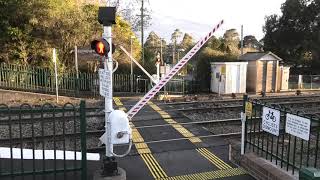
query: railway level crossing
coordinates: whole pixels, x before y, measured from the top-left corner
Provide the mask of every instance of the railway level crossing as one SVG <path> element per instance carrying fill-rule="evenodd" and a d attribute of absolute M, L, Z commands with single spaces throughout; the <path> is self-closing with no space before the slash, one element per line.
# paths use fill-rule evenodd
<path fill-rule="evenodd" d="M 156 103 L 150 102 L 139 112 L 131 122 L 133 142 L 134 146 L 132 151 L 137 152 L 137 157 L 128 156 L 119 160 L 119 165 L 127 170 L 127 179 L 193 179 L 197 180 L 212 179 L 221 179 L 225 178 L 230 179 L 253 179 L 246 171 L 233 165 L 228 159 L 228 146 L 223 139 L 219 138 L 201 139 L 196 136 L 208 135 L 210 133 L 196 125 L 187 126 L 183 126 L 178 123 L 189 121 L 186 119 L 174 119 L 173 117 L 175 112 L 168 113 L 166 108 L 160 108 Z M 113 100 L 118 109 L 127 111 L 127 104 L 131 104 L 137 100 L 135 99 L 120 98 L 114 97 Z M 155 127 L 139 129 L 135 128 L 137 126 L 160 124 L 170 124 L 165 127 Z M 158 142 L 156 140 L 173 139 L 179 139 L 184 138 L 183 140 Z M 129 166 L 133 163 L 140 164 L 136 166 Z"/>
<path fill-rule="evenodd" d="M 99 9 L 99 21 L 104 27 L 104 33 L 101 40 L 93 40 L 92 47 L 97 54 L 101 55 L 104 63 L 104 69 L 99 69 L 100 77 L 100 94 L 105 97 L 105 132 L 99 140 L 106 145 L 105 154 L 106 157 L 104 161 L 103 170 L 101 175 L 105 177 L 118 175 L 118 166 L 114 157 L 124 157 L 128 155 L 131 149 L 132 142 L 136 150 L 148 168 L 154 179 L 171 179 L 169 178 L 178 179 L 210 179 L 241 175 L 246 174 L 244 170 L 232 166 L 214 154 L 212 149 L 208 148 L 208 144 L 204 142 L 190 131 L 173 119 L 170 115 L 155 104 L 150 101 L 173 76 L 179 72 L 182 68 L 201 48 L 213 35 L 223 23 L 223 20 L 218 23 L 204 38 L 200 39 L 192 49 L 164 76 L 158 81 L 148 93 L 125 114 L 123 105 L 119 99 L 113 97 L 112 92 L 113 88 L 112 83 L 113 64 L 112 53 L 112 40 L 111 25 L 115 23 L 113 18 L 109 18 L 115 16 L 115 8 L 107 7 Z M 133 123 L 133 118 L 147 104 L 165 123 L 172 124 L 167 128 L 159 131 L 152 128 L 141 134 L 135 127 Z M 165 138 L 171 136 L 178 138 L 185 138 L 185 142 L 183 142 L 179 145 L 170 143 L 167 146 L 150 148 L 148 144 L 145 142 L 145 138 Z M 177 155 L 170 157 L 165 157 L 171 154 L 166 148 L 180 150 L 179 154 L 181 162 L 173 166 L 177 161 L 169 164 L 168 161 L 175 159 Z M 124 154 L 119 155 L 114 152 L 114 145 L 130 143 L 127 150 Z M 157 157 L 153 150 L 162 150 L 167 153 L 161 157 Z M 113 110 L 112 98 L 117 105 L 122 106 L 120 110 Z M 218 151 L 227 152 L 227 148 L 223 148 Z M 213 167 L 220 172 L 212 171 Z M 229 147 L 224 142 L 222 146 Z M 167 170 L 162 166 L 168 166 Z M 177 171 L 177 167 L 183 168 Z M 162 158 L 162 162 L 157 161 Z M 133 60 L 132 56 L 127 54 Z M 199 128 L 198 133 L 202 131 Z M 186 164 L 190 165 L 187 168 Z M 143 180 L 143 177 L 138 178 Z M 190 157 L 190 159 L 185 158 Z"/>

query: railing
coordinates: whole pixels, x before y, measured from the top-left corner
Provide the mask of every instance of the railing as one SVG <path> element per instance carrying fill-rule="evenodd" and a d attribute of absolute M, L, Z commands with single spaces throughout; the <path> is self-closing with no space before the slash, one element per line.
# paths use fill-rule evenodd
<path fill-rule="evenodd" d="M 55 94 L 55 80 L 54 73 L 50 69 L 27 66 L 5 64 L 1 63 L 0 66 L 0 89 L 17 90 L 50 94 Z M 62 95 L 78 97 L 99 97 L 99 78 L 97 73 L 86 73 L 80 72 L 77 79 L 77 74 L 72 72 L 66 72 L 58 74 L 58 83 L 59 95 Z M 140 75 L 133 75 L 133 88 L 131 91 L 131 78 L 130 74 L 114 74 L 113 81 L 114 92 L 129 93 L 129 92 L 138 93 L 146 93 L 151 88 L 150 79 L 144 77 Z M 181 77 L 173 77 L 162 90 L 171 94 L 176 94 L 195 93 L 200 91 L 200 90 L 196 81 L 188 81 Z"/>
<path fill-rule="evenodd" d="M 8 64 L 0 64 L 0 88 L 11 90 L 19 90 L 31 92 L 35 92 L 51 94 L 55 94 L 55 80 L 54 73 L 50 69 L 33 67 L 29 66 L 12 65 Z M 59 94 L 62 95 L 81 97 L 86 96 L 94 97 L 99 96 L 99 78 L 97 73 L 86 73 L 80 72 L 78 78 L 77 77 L 76 73 L 69 72 L 65 72 L 58 75 L 58 84 Z M 128 74 L 114 74 L 113 78 L 114 86 L 114 92 L 131 92 L 130 75 Z M 136 81 L 133 81 L 134 92 L 139 86 Z M 133 78 L 137 80 L 137 75 L 134 75 Z"/>
<path fill-rule="evenodd" d="M 247 116 L 245 141 L 245 150 L 254 152 L 262 157 L 287 170 L 295 174 L 295 170 L 299 170 L 303 167 L 309 167 L 320 168 L 320 121 L 313 115 L 310 116 L 302 115 L 298 112 L 294 112 L 277 106 L 270 106 L 255 100 L 251 100 L 244 99 L 244 103 L 252 104 L 250 116 Z M 280 117 L 278 120 L 277 113 L 272 111 L 279 111 Z M 267 113 L 263 113 L 263 109 L 270 111 Z M 272 133 L 267 132 L 268 127 Z M 308 129 L 310 129 L 310 133 L 308 133 Z M 309 122 L 310 126 L 306 123 Z"/>
<path fill-rule="evenodd" d="M 289 89 L 320 89 L 320 75 L 290 75 L 289 80 Z"/>
<path fill-rule="evenodd" d="M 62 108 L 47 104 L 40 107 L 33 107 L 27 104 L 24 104 L 17 108 L 0 105 L 0 127 L 1 131 L 0 142 L 0 179 L 12 179 L 19 177 L 30 179 L 78 179 L 87 180 L 86 143 L 86 125 L 85 102 L 81 101 L 79 108 L 71 104 L 65 104 Z"/>

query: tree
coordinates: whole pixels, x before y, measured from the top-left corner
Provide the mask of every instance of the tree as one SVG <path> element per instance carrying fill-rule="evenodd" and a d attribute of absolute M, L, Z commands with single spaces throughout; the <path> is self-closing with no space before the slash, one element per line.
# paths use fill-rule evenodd
<path fill-rule="evenodd" d="M 176 54 L 176 48 L 178 39 L 182 36 L 182 32 L 178 29 L 175 29 L 171 36 L 172 46 L 172 63 L 175 64 L 177 63 Z"/>
<path fill-rule="evenodd" d="M 73 64 L 73 55 L 72 51 L 75 45 L 80 46 L 85 46 L 89 47 L 92 39 L 101 37 L 102 30 L 102 26 L 97 22 L 98 6 L 89 4 L 82 4 L 75 0 L 9 0 L 0 0 L 0 61 L 4 62 L 22 64 L 33 64 L 48 67 L 52 54 L 52 48 L 56 48 L 59 53 L 60 62 L 68 68 L 72 70 Z M 113 26 L 113 41 L 117 44 L 121 44 L 128 49 L 130 49 L 130 44 L 131 36 L 134 35 L 130 24 L 126 21 L 119 17 L 116 17 L 117 24 Z M 119 60 L 123 60 L 119 64 L 130 64 L 127 57 L 117 48 L 114 57 Z M 133 44 L 134 56 L 139 58 L 139 44 L 138 40 L 134 40 Z"/>
<path fill-rule="evenodd" d="M 164 47 L 165 45 L 164 39 L 163 41 L 154 31 L 151 31 L 148 36 L 144 45 L 146 53 L 145 56 L 145 61 L 152 65 L 147 65 L 153 67 L 155 62 L 156 57 L 157 53 L 160 53 L 161 51 L 161 42 Z M 151 68 L 153 69 L 155 68 Z"/>
<path fill-rule="evenodd" d="M 229 29 L 228 31 L 227 29 L 223 36 L 223 42 L 219 48 L 225 52 L 226 52 L 230 55 L 239 55 L 240 53 L 239 48 L 239 44 L 240 40 L 238 32 L 237 33 L 236 29 Z"/>
<path fill-rule="evenodd" d="M 48 9 L 46 2 L 39 0 L 35 0 L 31 3 L 26 0 L 11 0 L 13 1 L 0 0 L 0 61 L 4 62 L 21 63 L 25 64 L 32 60 L 35 56 L 41 59 L 44 54 L 37 51 L 39 49 L 45 50 L 44 46 L 46 46 L 46 42 L 40 43 L 42 40 L 33 36 L 32 35 L 40 31 L 37 25 L 43 20 L 48 17 L 47 13 Z M 34 8 L 38 10 L 34 12 L 32 10 Z M 44 31 L 41 31 L 42 34 Z"/>
<path fill-rule="evenodd" d="M 183 38 L 179 46 L 180 48 L 185 50 L 185 52 L 186 52 L 191 49 L 194 45 L 195 44 L 194 41 L 193 37 L 187 33 L 185 33 Z"/>
<path fill-rule="evenodd" d="M 125 49 L 129 50 L 131 45 L 131 39 L 134 35 L 134 33 L 130 24 L 130 23 L 125 20 L 119 16 L 117 16 L 116 19 L 116 24 L 112 27 L 113 33 L 113 40 L 114 44 L 118 45 L 122 45 Z M 119 71 L 117 72 L 129 72 L 130 70 L 130 58 L 125 54 L 118 48 L 116 48 L 116 50 L 113 56 L 115 60 L 117 60 L 119 64 Z M 140 46 L 139 42 L 137 38 L 133 38 L 132 44 L 133 56 L 136 60 L 140 60 Z"/>
<path fill-rule="evenodd" d="M 160 47 L 161 39 L 154 31 L 151 31 L 148 36 L 145 43 L 145 48 L 158 48 Z"/>
<path fill-rule="evenodd" d="M 265 35 L 264 40 L 264 49 L 268 51 L 272 51 L 284 59 L 285 63 L 290 64 L 296 65 L 306 64 L 311 65 L 315 67 L 320 65 L 319 56 L 320 49 L 319 44 L 319 30 L 320 22 L 319 18 L 320 6 L 320 2 L 317 0 L 288 0 L 281 6 L 282 16 L 271 15 L 266 18 L 264 29 Z"/>
<path fill-rule="evenodd" d="M 208 42 L 207 46 L 211 48 L 211 49 L 218 50 L 222 50 L 220 49 L 222 42 L 223 44 L 223 39 L 219 39 L 214 36 L 213 37 L 212 36 Z"/>
<path fill-rule="evenodd" d="M 237 33 L 236 29 L 229 29 L 228 31 L 227 29 L 223 36 L 224 41 L 227 46 L 238 46 L 240 40 L 238 32 Z"/>
<path fill-rule="evenodd" d="M 251 35 L 248 35 L 244 37 L 243 42 L 243 46 L 246 48 L 260 49 L 261 47 L 260 43 L 258 41 L 255 36 Z"/>

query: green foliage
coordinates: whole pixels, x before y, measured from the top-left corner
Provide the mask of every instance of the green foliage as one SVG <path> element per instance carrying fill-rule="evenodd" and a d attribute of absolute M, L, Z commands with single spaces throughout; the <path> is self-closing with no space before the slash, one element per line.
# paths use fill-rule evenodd
<path fill-rule="evenodd" d="M 78 0 L 9 0 L 0 0 L 0 62 L 20 64 L 31 64 L 45 67 L 49 67 L 52 56 L 52 48 L 56 48 L 59 52 L 60 63 L 64 65 L 65 69 L 72 69 L 74 63 L 72 51 L 75 45 L 82 47 L 89 47 L 92 39 L 101 37 L 102 31 L 102 26 L 97 22 L 98 6 L 79 3 Z M 130 44 L 131 38 L 134 34 L 130 24 L 117 16 L 117 23 L 113 28 L 113 43 L 123 45 L 126 49 L 130 50 Z M 120 63 L 126 67 L 128 63 L 130 64 L 129 58 L 121 52 L 118 48 L 114 56 Z M 134 57 L 139 58 L 139 41 L 133 38 L 133 53 Z"/>
<path fill-rule="evenodd" d="M 282 16 L 273 15 L 266 17 L 266 20 L 264 28 L 265 35 L 264 40 L 264 48 L 265 50 L 274 52 L 282 58 L 283 58 L 285 63 L 295 65 L 303 65 L 307 64 L 315 67 L 320 64 L 320 20 L 320 2 L 317 0 L 287 0 L 281 7 L 282 12 Z"/>
<path fill-rule="evenodd" d="M 141 54 L 139 40 L 136 38 L 134 36 L 131 25 L 125 20 L 119 16 L 117 16 L 116 19 L 116 23 L 113 27 L 112 29 L 113 33 L 113 40 L 114 44 L 118 45 L 122 45 L 130 54 L 131 44 L 131 40 L 132 42 L 132 55 L 137 61 L 141 59 L 140 58 Z M 118 61 L 119 65 L 117 72 L 130 72 L 130 58 L 118 48 L 116 48 L 116 50 L 114 54 L 113 53 L 113 58 Z"/>
<path fill-rule="evenodd" d="M 244 48 L 250 48 L 260 50 L 262 48 L 260 44 L 256 38 L 256 37 L 252 35 L 249 35 L 245 36 L 243 40 L 243 44 Z"/>
<path fill-rule="evenodd" d="M 183 38 L 179 46 L 180 48 L 185 50 L 185 52 L 189 51 L 194 45 L 195 44 L 194 41 L 193 37 L 187 33 L 185 33 Z"/>

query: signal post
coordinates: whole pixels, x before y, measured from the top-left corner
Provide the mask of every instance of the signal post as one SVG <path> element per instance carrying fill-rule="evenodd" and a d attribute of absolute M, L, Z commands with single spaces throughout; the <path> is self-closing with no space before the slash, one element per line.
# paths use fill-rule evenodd
<path fill-rule="evenodd" d="M 131 131 L 127 114 L 122 111 L 113 109 L 113 97 L 112 93 L 113 89 L 112 75 L 114 70 L 113 67 L 113 61 L 112 54 L 116 48 L 112 43 L 112 34 L 111 27 L 115 22 L 115 15 L 116 11 L 115 7 L 100 7 L 99 12 L 98 19 L 99 23 L 103 25 L 103 29 L 104 31 L 101 39 L 92 41 L 91 43 L 91 47 L 95 52 L 101 56 L 103 65 L 103 69 L 99 69 L 100 89 L 100 95 L 105 96 L 105 133 L 100 138 L 101 142 L 106 145 L 105 154 L 103 159 L 103 163 L 102 172 L 97 171 L 94 177 L 95 180 L 117 179 L 121 180 L 126 179 L 125 171 L 118 167 L 115 157 L 124 157 L 130 152 L 132 143 L 131 136 Z M 120 155 L 114 153 L 113 144 L 129 144 L 128 150 L 124 154 Z"/>

